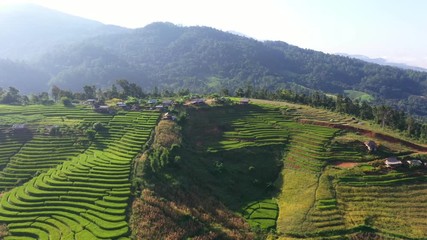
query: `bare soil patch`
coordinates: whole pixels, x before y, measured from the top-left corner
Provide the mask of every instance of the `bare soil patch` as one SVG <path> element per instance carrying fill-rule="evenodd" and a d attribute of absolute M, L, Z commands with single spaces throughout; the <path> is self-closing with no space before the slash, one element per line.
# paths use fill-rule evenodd
<path fill-rule="evenodd" d="M 360 163 L 352 162 L 338 162 L 334 165 L 341 168 L 351 168 L 356 166 Z"/>

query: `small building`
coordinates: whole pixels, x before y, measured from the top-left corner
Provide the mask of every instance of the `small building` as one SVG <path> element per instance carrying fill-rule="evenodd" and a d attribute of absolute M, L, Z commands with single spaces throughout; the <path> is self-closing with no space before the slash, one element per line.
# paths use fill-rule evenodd
<path fill-rule="evenodd" d="M 174 120 L 172 121 L 177 120 L 175 119 L 177 118 L 170 113 L 169 112 L 165 113 L 162 117 L 162 120 Z"/>
<path fill-rule="evenodd" d="M 164 107 L 168 107 L 172 105 L 173 104 L 173 100 L 164 100 L 162 103 Z"/>
<path fill-rule="evenodd" d="M 163 110 L 164 108 L 164 106 L 162 105 L 157 105 L 156 104 L 155 109 L 159 110 Z"/>
<path fill-rule="evenodd" d="M 364 143 L 367 148 L 369 152 L 372 152 L 376 151 L 378 146 L 377 145 L 374 141 L 371 140 L 369 141 L 364 142 Z"/>
<path fill-rule="evenodd" d="M 101 106 L 97 106 L 94 110 L 99 113 L 103 113 L 114 114 L 114 110 L 112 109 L 107 105 L 99 105 Z"/>
<path fill-rule="evenodd" d="M 126 103 L 122 102 L 118 102 L 117 104 L 116 102 L 116 106 L 123 109 L 124 110 L 129 110 L 129 107 Z"/>
<path fill-rule="evenodd" d="M 405 161 L 407 162 L 409 166 L 414 167 L 418 167 L 423 165 L 423 162 L 422 161 L 417 159 L 412 159 L 414 160 L 409 160 Z"/>
<path fill-rule="evenodd" d="M 240 104 L 245 104 L 243 105 L 248 104 L 249 104 L 249 100 L 250 101 L 248 98 L 244 98 L 240 100 Z"/>
<path fill-rule="evenodd" d="M 397 167 L 402 165 L 402 161 L 399 160 L 395 157 L 388 157 L 387 159 L 386 157 L 385 164 L 388 167 Z"/>
<path fill-rule="evenodd" d="M 172 120 L 172 114 L 168 112 L 164 114 L 163 115 L 162 120 Z"/>
<path fill-rule="evenodd" d="M 190 104 L 195 105 L 201 105 L 205 104 L 205 100 L 201 98 L 197 98 L 199 99 L 193 99 L 190 103 Z"/>
<path fill-rule="evenodd" d="M 156 104 L 157 102 L 157 100 L 155 99 L 151 99 L 147 101 L 147 104 Z"/>
<path fill-rule="evenodd" d="M 96 104 L 97 100 L 95 99 L 88 99 L 83 103 L 87 105 L 92 105 Z"/>
<path fill-rule="evenodd" d="M 116 106 L 120 107 L 124 108 L 122 107 L 127 107 L 127 105 L 123 102 L 118 102 L 117 101 Z"/>

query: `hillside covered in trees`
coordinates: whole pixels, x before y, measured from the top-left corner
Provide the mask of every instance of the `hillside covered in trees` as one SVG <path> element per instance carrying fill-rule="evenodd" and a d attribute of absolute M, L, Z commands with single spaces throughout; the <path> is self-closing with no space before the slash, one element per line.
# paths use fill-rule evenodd
<path fill-rule="evenodd" d="M 264 89 L 269 92 L 285 88 L 300 92 L 321 91 L 334 94 L 345 94 L 354 93 L 363 94 L 376 101 L 389 104 L 419 115 L 425 115 L 427 112 L 419 107 L 425 105 L 427 73 L 378 65 L 354 59 L 296 47 L 283 42 L 261 41 L 228 33 L 207 27 L 189 27 L 177 26 L 171 23 L 154 23 L 142 28 L 133 30 L 116 28 L 110 31 L 105 30 L 91 35 L 74 32 L 82 37 L 70 42 L 62 42 L 61 47 L 54 47 L 44 50 L 40 57 L 27 60 L 27 64 L 38 71 L 43 75 L 43 83 L 37 84 L 35 91 L 55 85 L 68 90 L 76 90 L 85 85 L 94 85 L 104 89 L 118 79 L 126 79 L 148 90 L 158 87 L 160 89 L 188 89 L 202 93 L 217 92 L 226 88 L 231 94 L 240 88 Z M 24 90 L 14 76 L 5 75 L 1 80 L 3 87 L 13 86 Z M 16 63 L 16 67 L 9 64 L 0 64 L 1 72 L 10 72 L 9 68 L 23 68 L 22 63 Z M 91 29 L 86 24 L 94 26 L 94 22 L 86 23 L 79 22 L 78 26 L 85 26 L 86 32 Z M 29 77 L 24 80 L 26 83 L 41 80 Z M 50 28 L 39 24 L 35 28 Z M 64 27 L 74 21 L 63 22 Z M 55 21 L 53 14 L 49 21 Z M 0 50 L 4 50 L 5 45 L 1 45 Z M 35 27 L 28 23 L 27 28 Z M 32 51 L 41 50 L 35 47 Z M 50 45 L 46 39 L 46 46 Z"/>

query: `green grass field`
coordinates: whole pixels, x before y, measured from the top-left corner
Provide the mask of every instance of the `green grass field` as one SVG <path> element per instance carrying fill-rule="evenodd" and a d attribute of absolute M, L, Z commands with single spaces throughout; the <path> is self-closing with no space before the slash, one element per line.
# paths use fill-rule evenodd
<path fill-rule="evenodd" d="M 344 90 L 345 95 L 348 97 L 353 100 L 357 100 L 361 102 L 363 101 L 370 102 L 371 102 L 376 99 L 371 95 L 367 93 L 359 91 L 351 90 Z"/>

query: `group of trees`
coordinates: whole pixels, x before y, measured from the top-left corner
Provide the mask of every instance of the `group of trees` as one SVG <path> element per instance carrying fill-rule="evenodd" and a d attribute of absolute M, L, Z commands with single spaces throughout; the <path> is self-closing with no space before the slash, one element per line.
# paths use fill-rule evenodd
<path fill-rule="evenodd" d="M 50 93 L 46 92 L 36 93 L 38 94 L 23 95 L 16 87 L 10 87 L 7 89 L 0 88 L 0 104 L 7 104 L 21 105 L 32 104 L 37 104 L 48 105 L 56 103 L 62 103 L 67 106 L 71 105 L 73 100 L 78 100 L 97 99 L 101 101 L 114 98 L 127 99 L 138 99 L 150 97 L 156 98 L 161 97 L 167 97 L 186 96 L 190 94 L 190 90 L 188 89 L 166 89 L 159 90 L 159 88 L 155 87 L 150 91 L 144 92 L 141 86 L 124 79 L 121 79 L 116 81 L 111 87 L 106 89 L 98 88 L 94 85 L 84 85 L 81 92 L 74 92 L 62 89 L 55 85 L 52 86 Z"/>
<path fill-rule="evenodd" d="M 9 89 L 7 90 L 2 90 L 4 89 L 0 88 L 0 103 L 5 104 L 18 104 L 25 103 L 30 101 L 28 97 L 27 96 L 23 96 L 19 94 L 19 90 L 13 87 L 9 87 Z"/>
<path fill-rule="evenodd" d="M 60 100 L 63 102 L 64 98 L 72 100 L 76 100 L 97 99 L 101 101 L 114 98 L 127 99 L 138 99 L 150 97 L 165 97 L 184 96 L 190 94 L 189 89 L 180 89 L 176 92 L 173 90 L 168 89 L 164 89 L 161 91 L 155 86 L 151 92 L 144 92 L 141 87 L 135 83 L 132 83 L 125 79 L 121 79 L 116 81 L 117 84 L 112 84 L 111 88 L 105 89 L 98 88 L 93 85 L 85 85 L 83 88 L 83 92 L 74 92 L 63 90 L 58 87 L 54 85 L 51 90 L 51 94 L 54 101 L 57 102 Z"/>

